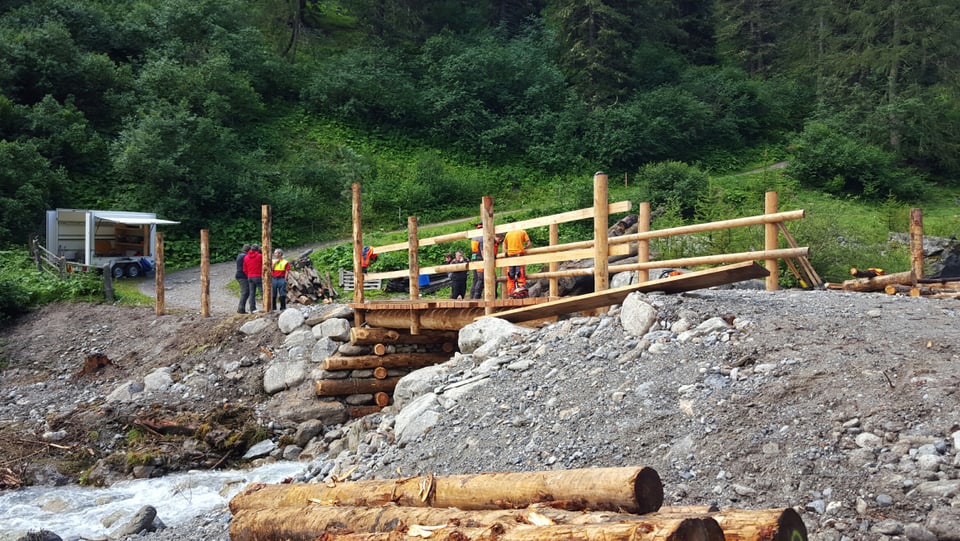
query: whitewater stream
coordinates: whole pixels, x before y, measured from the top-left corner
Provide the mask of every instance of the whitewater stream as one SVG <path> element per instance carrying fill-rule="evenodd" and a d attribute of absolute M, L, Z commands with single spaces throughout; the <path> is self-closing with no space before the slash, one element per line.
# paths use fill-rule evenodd
<path fill-rule="evenodd" d="M 46 530 L 54 532 L 64 539 L 103 538 L 112 530 L 123 524 L 144 506 L 150 505 L 157 509 L 157 517 L 168 526 L 177 526 L 217 508 L 226 506 L 230 499 L 251 482 L 275 483 L 303 471 L 305 464 L 297 462 L 279 462 L 248 470 L 212 471 L 198 471 L 169 475 L 161 478 L 123 481 L 106 488 L 92 488 L 73 485 L 57 487 L 29 487 L 0 493 L 0 539 L 5 532 Z M 110 527 L 105 526 L 104 522 L 111 523 Z"/>

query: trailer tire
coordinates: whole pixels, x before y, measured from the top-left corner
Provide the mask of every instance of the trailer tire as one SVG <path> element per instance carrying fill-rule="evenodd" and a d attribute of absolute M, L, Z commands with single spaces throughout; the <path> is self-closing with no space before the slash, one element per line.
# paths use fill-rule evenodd
<path fill-rule="evenodd" d="M 111 274 L 114 279 L 118 279 L 124 277 L 126 270 L 125 266 L 116 264 L 113 264 Z"/>
<path fill-rule="evenodd" d="M 138 263 L 131 263 L 126 268 L 126 275 L 131 278 L 138 278 L 141 274 L 141 269 Z"/>

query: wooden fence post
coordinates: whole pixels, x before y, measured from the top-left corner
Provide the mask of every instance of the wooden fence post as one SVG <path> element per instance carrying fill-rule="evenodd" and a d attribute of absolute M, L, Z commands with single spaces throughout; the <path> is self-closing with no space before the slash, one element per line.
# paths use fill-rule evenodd
<path fill-rule="evenodd" d="M 493 199 L 489 196 L 483 196 L 480 209 L 483 235 L 483 269 L 484 288 L 483 301 L 496 301 L 497 287 L 496 250 Z M 493 307 L 488 305 L 485 309 L 485 314 L 489 315 L 494 312 Z"/>
<path fill-rule="evenodd" d="M 408 255 L 409 277 L 409 295 L 410 299 L 415 300 L 419 298 L 419 267 L 418 252 L 419 248 L 418 231 L 418 220 L 416 216 L 408 216 Z"/>
<path fill-rule="evenodd" d="M 779 268 L 778 259 L 772 258 L 766 260 L 765 266 L 769 274 L 765 280 L 766 290 L 773 291 L 778 289 Z M 776 223 L 769 223 L 764 225 L 765 237 L 765 251 L 771 251 L 778 249 L 778 232 Z M 774 214 L 778 212 L 778 194 L 774 191 L 770 191 L 765 193 L 765 214 Z"/>
<path fill-rule="evenodd" d="M 637 232 L 642 233 L 650 231 L 650 202 L 640 202 L 638 211 Z M 649 239 L 640 239 L 637 246 L 638 262 L 641 264 L 649 262 Z M 644 268 L 637 271 L 637 282 L 641 283 L 649 281 L 649 270 Z"/>
<path fill-rule="evenodd" d="M 209 298 L 210 294 L 209 279 L 209 266 L 210 262 L 209 251 L 209 230 L 203 228 L 200 232 L 200 253 L 201 257 L 200 274 L 200 313 L 201 317 L 210 317 Z"/>
<path fill-rule="evenodd" d="M 353 302 L 361 305 L 364 301 L 364 279 L 361 264 L 363 244 L 362 229 L 361 194 L 361 188 L 359 182 L 353 182 L 352 187 L 353 255 L 354 287 Z M 366 319 L 362 310 L 354 310 L 354 327 L 361 327 Z"/>
<path fill-rule="evenodd" d="M 268 205 L 262 205 L 262 241 L 261 245 L 263 254 L 263 260 L 261 272 L 263 285 L 263 311 L 268 312 L 272 310 L 272 248 L 271 244 L 272 232 L 272 218 L 271 207 Z"/>
<path fill-rule="evenodd" d="M 164 251 L 164 243 L 162 233 L 156 231 L 155 236 L 156 240 L 155 269 L 155 296 L 156 300 L 155 311 L 156 315 L 163 315 L 165 310 L 164 283 L 165 278 L 164 273 L 165 266 Z"/>
<path fill-rule="evenodd" d="M 559 228 L 558 224 L 549 224 L 549 246 L 555 246 L 559 244 Z M 549 298 L 559 298 L 559 280 L 556 276 L 549 278 Z M 555 272 L 559 270 L 559 261 L 552 261 L 548 263 L 548 268 L 551 273 Z"/>
<path fill-rule="evenodd" d="M 910 223 L 909 227 L 911 260 L 911 270 L 913 273 L 913 286 L 917 286 L 917 281 L 923 278 L 924 272 L 923 232 L 923 222 L 922 209 L 918 208 L 911 208 L 910 213 Z"/>
<path fill-rule="evenodd" d="M 594 177 L 594 291 L 597 292 L 609 289 L 609 276 L 608 271 L 609 243 L 608 230 L 609 226 L 608 175 L 603 172 L 597 172 Z M 596 313 L 604 313 L 606 309 L 600 309 Z"/>

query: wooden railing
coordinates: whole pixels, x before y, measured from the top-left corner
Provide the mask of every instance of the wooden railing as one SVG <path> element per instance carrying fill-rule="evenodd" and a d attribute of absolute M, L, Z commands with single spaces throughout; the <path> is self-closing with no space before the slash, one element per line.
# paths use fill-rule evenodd
<path fill-rule="evenodd" d="M 609 214 L 631 211 L 630 201 L 607 203 L 607 174 L 597 173 L 594 177 L 594 207 L 505 224 L 494 224 L 492 199 L 484 196 L 480 209 L 484 252 L 482 260 L 465 263 L 420 267 L 418 263 L 418 248 L 477 237 L 480 231 L 473 229 L 422 239 L 418 237 L 416 216 L 408 218 L 408 241 L 375 247 L 377 253 L 408 250 L 409 268 L 405 270 L 360 273 L 359 254 L 363 244 L 359 216 L 359 185 L 354 184 L 354 266 L 358 280 L 408 278 L 410 285 L 410 299 L 418 298 L 419 275 L 469 270 L 482 270 L 485 281 L 484 300 L 494 300 L 496 269 L 516 265 L 547 264 L 547 270 L 528 274 L 528 279 L 546 279 L 550 281 L 550 296 L 556 296 L 558 278 L 594 274 L 595 291 L 608 289 L 610 273 L 633 271 L 638 273 L 638 281 L 647 281 L 649 269 L 661 267 L 685 267 L 763 260 L 769 273 L 766 283 L 767 290 L 778 290 L 779 259 L 784 259 L 797 278 L 815 286 L 823 284 L 808 262 L 809 247 L 799 247 L 784 226 L 784 222 L 804 218 L 804 210 L 778 212 L 777 192 L 766 193 L 764 214 L 760 215 L 651 231 L 649 203 L 640 203 L 636 233 L 608 238 Z M 764 250 L 650 261 L 649 240 L 758 225 L 764 225 Z M 550 245 L 528 249 L 521 257 L 497 258 L 494 252 L 494 235 L 506 232 L 544 226 L 549 227 Z M 594 240 L 558 244 L 558 224 L 591 218 L 594 220 Z M 593 258 L 593 268 L 558 270 L 560 262 Z M 612 256 L 626 256 L 636 254 L 636 261 L 608 266 L 608 258 Z M 363 303 L 363 289 L 359 284 L 354 291 L 354 302 Z M 791 247 L 779 248 L 779 233 L 783 233 Z"/>

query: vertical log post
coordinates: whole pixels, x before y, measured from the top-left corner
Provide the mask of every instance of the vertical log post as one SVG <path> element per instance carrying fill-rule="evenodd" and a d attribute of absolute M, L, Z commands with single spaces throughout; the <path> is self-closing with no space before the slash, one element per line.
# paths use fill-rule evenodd
<path fill-rule="evenodd" d="M 418 226 L 418 218 L 415 216 L 408 216 L 408 258 L 410 287 L 410 298 L 414 300 L 420 298 L 419 287 L 419 249 Z M 410 308 L 410 334 L 417 335 L 421 332 L 420 317 L 420 311 L 414 308 Z"/>
<path fill-rule="evenodd" d="M 549 245 L 554 246 L 559 244 L 559 225 L 554 223 L 549 225 Z M 559 298 L 559 278 L 553 275 L 549 280 L 549 298 Z M 550 261 L 548 268 L 551 273 L 557 272 L 559 269 L 559 261 Z"/>
<path fill-rule="evenodd" d="M 638 211 L 637 232 L 644 233 L 650 231 L 650 202 L 640 202 Z M 650 241 L 646 238 L 638 240 L 637 252 L 638 254 L 638 263 L 643 264 L 649 262 L 649 251 Z M 637 271 L 637 282 L 641 283 L 649 281 L 649 270 L 645 268 Z"/>
<path fill-rule="evenodd" d="M 923 222 L 922 209 L 918 208 L 911 208 L 910 215 L 909 233 L 910 237 L 911 269 L 913 276 L 913 286 L 917 286 L 917 280 L 922 279 L 924 275 L 923 229 Z"/>
<path fill-rule="evenodd" d="M 355 181 L 352 185 L 352 217 L 354 289 L 353 302 L 361 305 L 364 301 L 364 278 L 361 265 L 363 243 L 362 234 L 361 191 L 360 184 Z M 362 310 L 354 310 L 354 326 L 358 328 L 362 326 L 365 318 Z"/>
<path fill-rule="evenodd" d="M 497 279 L 495 262 L 496 254 L 495 227 L 493 214 L 493 199 L 489 196 L 483 196 L 480 210 L 483 235 L 483 245 L 484 291 L 483 300 L 493 302 L 496 298 Z M 493 314 L 495 308 L 491 306 L 485 306 L 485 315 Z"/>
<path fill-rule="evenodd" d="M 155 234 L 156 240 L 155 269 L 155 294 L 156 300 L 155 311 L 156 315 L 163 315 L 165 309 L 164 286 L 164 243 L 162 233 L 158 232 Z"/>
<path fill-rule="evenodd" d="M 608 175 L 603 172 L 597 172 L 594 177 L 594 291 L 599 292 L 609 289 L 608 261 L 609 253 L 609 240 L 608 236 L 609 218 Z M 598 308 L 594 312 L 598 314 L 606 312 L 607 308 Z"/>
<path fill-rule="evenodd" d="M 200 268 L 200 313 L 201 317 L 210 317 L 210 299 L 209 274 L 210 270 L 209 243 L 209 231 L 203 228 L 200 232 L 200 259 L 201 263 Z"/>
<path fill-rule="evenodd" d="M 409 278 L 409 295 L 411 300 L 415 300 L 420 297 L 419 288 L 419 270 L 418 253 L 419 249 L 418 230 L 418 218 L 415 216 L 408 216 L 408 256 Z"/>
<path fill-rule="evenodd" d="M 778 260 L 774 258 L 766 260 L 765 265 L 766 269 L 769 273 L 765 281 L 766 290 L 771 291 L 778 290 L 778 271 L 779 267 Z M 765 251 L 776 250 L 778 246 L 778 236 L 776 223 L 769 223 L 764 225 L 765 235 Z M 775 214 L 778 210 L 778 196 L 777 192 L 771 191 L 765 193 L 765 214 Z"/>
<path fill-rule="evenodd" d="M 262 205 L 262 240 L 261 244 L 263 253 L 263 259 L 261 272 L 263 285 L 263 311 L 268 312 L 272 310 L 272 247 L 271 243 L 272 233 L 272 220 L 271 207 L 268 205 Z"/>

